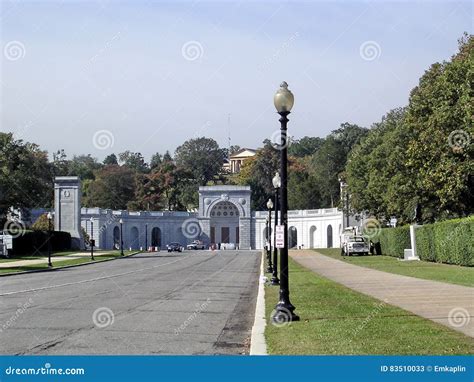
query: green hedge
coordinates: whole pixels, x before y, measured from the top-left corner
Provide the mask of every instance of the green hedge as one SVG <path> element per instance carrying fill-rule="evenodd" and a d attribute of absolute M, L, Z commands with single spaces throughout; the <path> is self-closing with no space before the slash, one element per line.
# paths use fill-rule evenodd
<path fill-rule="evenodd" d="M 467 266 L 474 266 L 474 216 L 468 218 L 451 220 L 430 224 L 423 225 L 416 228 L 416 238 L 417 254 L 421 260 L 434 262 Z M 372 238 L 373 241 L 380 244 L 381 254 L 401 258 L 404 256 L 404 249 L 411 248 L 409 226 L 402 226 L 394 228 L 384 228 L 380 230 L 376 237 Z"/>
<path fill-rule="evenodd" d="M 386 228 L 380 229 L 376 237 L 371 240 L 380 243 L 381 254 L 384 255 L 400 258 L 404 258 L 404 249 L 410 248 L 410 239 L 409 226 L 399 226 L 401 227 L 390 228 Z"/>
<path fill-rule="evenodd" d="M 435 262 L 468 266 L 474 266 L 474 216 L 468 218 L 452 220 L 431 224 L 424 225 L 416 229 L 416 238 L 417 254 L 422 260 Z"/>
<path fill-rule="evenodd" d="M 13 247 L 11 253 L 12 256 L 33 254 L 38 251 L 43 252 L 48 251 L 48 232 L 44 231 L 26 231 L 20 236 L 13 238 Z M 51 240 L 51 246 L 53 251 L 62 251 L 71 249 L 71 236 L 68 232 L 54 231 L 53 230 Z"/>

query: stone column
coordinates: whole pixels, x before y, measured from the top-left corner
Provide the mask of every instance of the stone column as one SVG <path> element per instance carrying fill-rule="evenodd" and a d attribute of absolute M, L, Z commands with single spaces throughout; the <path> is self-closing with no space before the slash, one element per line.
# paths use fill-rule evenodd
<path fill-rule="evenodd" d="M 77 176 L 69 176 L 67 177 L 56 177 L 54 187 L 55 194 L 54 201 L 55 214 L 54 215 L 54 229 L 58 231 L 69 232 L 71 235 L 71 249 L 84 249 L 84 243 L 81 230 L 81 182 Z"/>
<path fill-rule="evenodd" d="M 251 249 L 251 218 L 249 217 L 240 217 L 239 222 L 239 234 L 240 236 L 239 249 L 243 249 L 246 250 Z"/>
<path fill-rule="evenodd" d="M 202 240 L 205 245 L 208 246 L 210 245 L 210 219 L 208 218 L 199 218 L 199 223 L 202 230 L 200 240 Z"/>

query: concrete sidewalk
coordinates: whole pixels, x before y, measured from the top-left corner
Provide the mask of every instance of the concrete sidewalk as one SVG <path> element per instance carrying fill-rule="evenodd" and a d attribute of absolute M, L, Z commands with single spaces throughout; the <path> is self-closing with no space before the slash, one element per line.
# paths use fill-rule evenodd
<path fill-rule="evenodd" d="M 474 288 L 452 284 L 415 278 L 401 275 L 393 274 L 346 263 L 309 250 L 290 251 L 290 256 L 300 264 L 316 273 L 361 293 L 374 297 L 387 303 L 396 306 L 470 336 L 474 338 Z"/>

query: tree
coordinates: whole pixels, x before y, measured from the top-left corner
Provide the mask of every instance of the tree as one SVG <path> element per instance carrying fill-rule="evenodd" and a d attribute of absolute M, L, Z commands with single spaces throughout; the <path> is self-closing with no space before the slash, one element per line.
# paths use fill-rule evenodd
<path fill-rule="evenodd" d="M 47 153 L 40 150 L 36 144 L 29 143 L 25 143 L 21 140 L 15 140 L 12 133 L 0 133 L 0 220 L 4 221 L 7 213 L 10 207 L 21 209 L 27 209 L 37 207 L 42 207 L 51 205 L 52 199 L 52 168 L 48 162 Z"/>
<path fill-rule="evenodd" d="M 357 210 L 364 210 L 381 217 L 397 216 L 402 223 L 412 221 L 415 206 L 420 205 L 424 222 L 472 214 L 474 210 L 474 175 L 473 145 L 469 142 L 474 133 L 472 124 L 473 106 L 472 102 L 474 77 L 471 58 L 474 53 L 474 37 L 465 35 L 460 41 L 458 53 L 448 62 L 433 64 L 420 79 L 418 86 L 412 90 L 407 108 L 390 111 L 379 123 L 374 125 L 367 138 L 352 152 L 346 169 L 352 204 Z"/>
<path fill-rule="evenodd" d="M 324 138 L 314 137 L 310 137 L 306 136 L 300 139 L 292 141 L 288 148 L 288 154 L 292 156 L 301 158 L 312 155 L 321 147 L 324 141 Z"/>
<path fill-rule="evenodd" d="M 407 177 L 404 166 L 404 152 L 407 142 L 404 125 L 405 109 L 399 108 L 391 111 L 384 116 L 380 122 L 374 124 L 366 138 L 350 152 L 346 167 L 345 179 L 348 184 L 351 200 L 351 207 L 356 211 L 366 211 L 380 219 L 386 219 L 393 215 L 400 216 L 406 213 L 404 209 L 413 207 L 413 203 L 406 193 L 407 188 L 399 182 Z M 401 209 L 393 202 L 400 197 L 396 194 L 403 195 L 404 207 Z"/>
<path fill-rule="evenodd" d="M 162 164 L 163 160 L 163 158 L 161 154 L 159 153 L 155 153 L 152 157 L 150 163 L 150 167 L 152 170 L 158 167 Z"/>
<path fill-rule="evenodd" d="M 48 231 L 49 229 L 49 220 L 47 216 L 47 213 L 42 213 L 32 225 L 31 228 L 33 230 L 44 231 Z"/>
<path fill-rule="evenodd" d="M 139 173 L 147 173 L 149 170 L 148 166 L 145 161 L 141 153 L 137 152 L 132 152 L 128 150 L 119 154 L 119 159 L 120 163 Z"/>
<path fill-rule="evenodd" d="M 95 172 L 96 180 L 89 185 L 88 194 L 83 203 L 89 207 L 96 207 L 112 209 L 126 209 L 128 203 L 134 199 L 135 191 L 135 172 L 126 166 L 109 165 Z"/>
<path fill-rule="evenodd" d="M 175 150 L 175 161 L 177 166 L 189 170 L 196 181 L 198 185 L 204 186 L 209 182 L 214 180 L 221 174 L 224 161 L 225 155 L 222 149 L 220 149 L 216 141 L 209 138 L 202 137 L 186 141 Z"/>
<path fill-rule="evenodd" d="M 290 157 L 288 188 L 288 201 L 289 209 L 297 210 L 302 209 L 316 209 L 322 207 L 319 186 L 316 179 L 309 170 L 310 166 L 310 160 L 308 157 L 307 159 Z"/>
<path fill-rule="evenodd" d="M 66 175 L 74 176 L 78 176 L 83 181 L 88 179 L 92 180 L 96 178 L 95 177 L 94 172 L 101 168 L 102 166 L 98 161 L 89 154 L 85 155 L 74 156 L 72 160 L 69 161 L 67 173 Z"/>
<path fill-rule="evenodd" d="M 267 210 L 266 203 L 269 197 L 270 197 L 274 194 L 272 180 L 276 172 L 279 171 L 279 151 L 273 147 L 269 140 L 265 140 L 263 148 L 257 150 L 256 155 L 244 161 L 237 179 L 238 184 L 251 186 L 252 196 L 252 209 L 257 210 Z"/>
<path fill-rule="evenodd" d="M 406 154 L 406 167 L 416 185 L 416 197 L 421 205 L 425 222 L 453 216 L 460 216 L 474 212 L 474 145 L 470 142 L 474 134 L 472 119 L 474 112 L 473 96 L 474 72 L 472 68 L 472 58 L 474 54 L 474 36 L 465 34 L 459 41 L 459 52 L 448 62 L 434 64 L 422 77 L 419 84 L 411 93 L 407 110 L 406 123 L 410 134 Z"/>
<path fill-rule="evenodd" d="M 111 154 L 110 154 L 104 159 L 103 164 L 106 165 L 113 165 L 113 164 L 117 165 L 118 163 L 117 156 L 113 153 Z"/>
<path fill-rule="evenodd" d="M 322 206 L 329 206 L 333 207 L 339 204 L 340 185 L 339 179 L 344 171 L 348 155 L 352 148 L 360 142 L 368 133 L 368 129 L 360 127 L 358 125 L 347 123 L 340 124 L 340 128 L 333 131 L 326 138 L 318 150 L 312 155 L 311 160 L 310 170 L 319 188 Z"/>

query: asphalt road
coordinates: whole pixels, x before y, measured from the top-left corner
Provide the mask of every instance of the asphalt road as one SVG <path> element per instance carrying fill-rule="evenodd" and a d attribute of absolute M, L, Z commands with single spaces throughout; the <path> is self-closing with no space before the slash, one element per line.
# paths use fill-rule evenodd
<path fill-rule="evenodd" d="M 164 252 L 141 254 L 135 256 L 102 263 L 49 272 L 0 277 L 0 354 L 243 354 L 248 352 L 249 339 L 254 317 L 260 259 L 260 253 L 253 251 L 186 251 L 181 254 Z"/>

